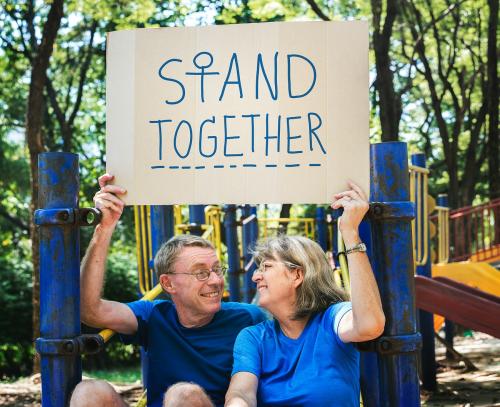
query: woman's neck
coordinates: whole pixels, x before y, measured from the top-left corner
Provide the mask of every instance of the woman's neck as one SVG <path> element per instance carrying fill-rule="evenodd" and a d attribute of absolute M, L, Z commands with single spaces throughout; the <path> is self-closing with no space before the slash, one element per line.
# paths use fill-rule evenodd
<path fill-rule="evenodd" d="M 297 320 L 292 319 L 290 317 L 282 319 L 276 318 L 284 335 L 292 339 L 297 339 L 302 333 L 309 319 L 309 317 Z"/>

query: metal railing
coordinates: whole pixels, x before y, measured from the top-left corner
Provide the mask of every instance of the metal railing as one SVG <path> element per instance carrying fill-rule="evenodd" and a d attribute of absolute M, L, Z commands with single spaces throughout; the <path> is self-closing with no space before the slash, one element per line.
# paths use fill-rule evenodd
<path fill-rule="evenodd" d="M 469 259 L 475 261 L 486 261 L 500 256 L 500 197 L 490 202 L 475 206 L 465 207 L 450 211 L 449 217 L 450 227 L 450 255 L 451 261 L 461 261 Z"/>

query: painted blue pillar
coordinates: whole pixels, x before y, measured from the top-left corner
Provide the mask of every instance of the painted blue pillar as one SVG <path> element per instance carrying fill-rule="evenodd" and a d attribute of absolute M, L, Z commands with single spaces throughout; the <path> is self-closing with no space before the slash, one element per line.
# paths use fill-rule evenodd
<path fill-rule="evenodd" d="M 149 260 L 151 271 L 154 267 L 154 258 L 160 247 L 164 243 L 174 236 L 174 222 L 173 207 L 170 205 L 151 205 L 150 210 L 151 232 L 151 246 L 153 258 Z M 148 381 L 148 358 L 146 352 L 142 346 L 141 348 L 141 363 L 143 387 L 146 388 Z M 153 271 L 151 276 L 152 286 L 153 288 L 158 282 L 156 273 Z"/>
<path fill-rule="evenodd" d="M 205 205 L 189 205 L 189 215 L 190 233 L 196 235 L 200 236 L 203 234 L 203 230 L 201 229 L 201 225 L 205 224 L 205 213 L 204 211 Z"/>
<path fill-rule="evenodd" d="M 252 259 L 252 250 L 256 241 L 255 232 L 255 224 L 257 223 L 256 212 L 250 205 L 244 205 L 242 209 L 242 234 L 243 256 L 243 260 L 245 272 L 243 279 L 243 301 L 247 303 L 251 302 L 255 293 L 256 284 L 252 280 L 252 276 L 255 269 L 255 265 L 248 267 Z"/>
<path fill-rule="evenodd" d="M 370 151 L 371 161 L 371 182 L 370 201 L 387 203 L 387 209 L 382 206 L 372 208 L 375 215 L 371 220 L 373 258 L 372 265 L 379 288 L 386 318 L 386 324 L 382 340 L 378 341 L 378 353 L 379 400 L 365 400 L 365 406 L 420 406 L 419 381 L 417 371 L 417 348 L 419 341 L 416 323 L 415 294 L 413 268 L 413 253 L 411 231 L 411 220 L 408 214 L 391 215 L 391 211 L 398 212 L 401 208 L 410 208 L 407 145 L 400 142 L 385 142 L 371 145 Z M 372 372 L 373 376 L 377 376 L 377 372 Z M 386 351 L 394 348 L 393 352 Z M 385 211 L 389 212 L 386 217 Z"/>
<path fill-rule="evenodd" d="M 445 338 L 446 342 L 453 346 L 454 342 L 454 338 L 455 326 L 451 320 L 445 319 Z M 437 198 L 437 205 L 443 207 L 449 207 L 448 196 L 447 194 L 439 194 Z M 446 349 L 446 358 L 450 359 L 454 359 L 454 355 Z"/>
<path fill-rule="evenodd" d="M 325 211 L 325 208 L 317 205 L 316 210 L 316 217 L 315 221 L 316 225 L 316 241 L 322 248 L 325 252 L 327 249 L 327 235 L 328 231 L 327 227 Z"/>
<path fill-rule="evenodd" d="M 40 244 L 40 338 L 36 345 L 50 344 L 51 339 L 72 339 L 80 335 L 80 294 L 79 277 L 80 273 L 79 228 L 77 221 L 69 222 L 69 218 L 76 213 L 72 211 L 78 209 L 79 176 L 77 155 L 69 153 L 43 153 L 38 156 L 39 205 L 44 213 L 50 215 L 48 211 L 53 210 L 56 221 L 53 225 L 46 222 L 39 222 Z M 81 380 L 82 371 L 80 354 L 76 353 L 72 354 L 41 354 L 42 392 L 42 406 L 47 407 L 62 407 L 68 405 L 71 392 Z M 59 225 L 57 221 L 66 222 Z"/>
<path fill-rule="evenodd" d="M 422 384 L 423 389 L 433 391 L 437 389 L 436 372 L 435 351 L 433 314 L 429 313 L 425 311 L 419 310 L 419 326 L 422 337 L 421 364 Z M 426 263 L 416 268 L 416 274 L 432 278 L 430 254 L 430 239 L 428 239 L 428 244 L 427 249 L 429 254 Z M 429 236 L 429 230 L 424 230 L 423 226 L 425 219 L 430 215 L 424 212 L 424 205 L 422 201 L 420 205 L 421 209 L 420 213 L 416 213 L 416 217 L 415 222 L 419 222 L 422 227 L 420 229 Z M 426 161 L 425 154 L 421 153 L 411 155 L 411 163 L 416 166 L 426 168 Z M 421 192 L 415 194 L 416 198 L 421 197 L 427 200 L 427 196 L 423 197 L 424 186 L 422 177 L 422 182 L 414 186 Z M 420 237 L 415 235 L 415 242 L 418 242 Z M 419 206 L 417 201 L 416 208 Z M 415 228 L 417 234 L 418 228 Z M 425 250 L 422 246 L 421 250 Z"/>
<path fill-rule="evenodd" d="M 174 222 L 173 207 L 170 205 L 152 205 L 150 213 L 151 227 L 151 243 L 153 258 L 163 243 L 164 243 L 174 236 Z"/>
<path fill-rule="evenodd" d="M 224 217 L 225 239 L 227 250 L 229 281 L 230 301 L 234 301 L 236 302 L 240 300 L 240 260 L 238 243 L 237 224 L 236 215 L 237 207 L 234 205 L 224 205 Z"/>

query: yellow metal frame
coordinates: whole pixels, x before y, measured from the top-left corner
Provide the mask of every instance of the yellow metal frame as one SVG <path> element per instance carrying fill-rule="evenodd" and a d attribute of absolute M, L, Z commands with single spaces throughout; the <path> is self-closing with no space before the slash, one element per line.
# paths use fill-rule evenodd
<path fill-rule="evenodd" d="M 144 205 L 134 206 L 135 229 L 136 241 L 136 249 L 138 269 L 139 291 L 143 295 L 152 289 L 152 271 L 149 266 L 149 259 L 152 258 L 152 250 L 150 238 L 151 234 L 150 211 L 150 206 Z"/>
<path fill-rule="evenodd" d="M 261 237 L 265 238 L 269 236 L 269 229 L 272 229 L 267 225 L 270 223 L 277 223 L 276 227 L 271 228 L 277 230 L 279 227 L 279 223 L 287 223 L 289 224 L 295 222 L 298 224 L 304 223 L 304 233 L 308 238 L 315 239 L 315 218 L 265 218 L 263 219 L 258 219 L 259 224 L 263 225 L 263 227 L 259 228 L 261 232 Z"/>
<path fill-rule="evenodd" d="M 448 263 L 449 259 L 449 208 L 447 207 L 436 206 L 438 217 L 438 226 L 437 243 L 438 241 L 437 250 L 437 263 Z"/>
<path fill-rule="evenodd" d="M 427 262 L 429 254 L 429 228 L 428 199 L 428 179 L 429 169 L 411 165 L 409 166 L 410 174 L 410 200 L 416 204 L 416 214 L 423 214 L 423 221 L 417 223 L 415 219 L 412 222 L 412 232 L 415 262 L 417 266 L 425 265 Z M 418 237 L 418 241 L 414 240 L 416 235 Z M 423 185 L 423 188 L 417 187 L 421 185 Z"/>
<path fill-rule="evenodd" d="M 221 217 L 222 209 L 218 206 L 206 206 L 205 209 L 205 222 L 208 227 L 203 235 L 204 238 L 208 240 L 213 244 L 216 249 L 217 255 L 219 259 L 221 259 L 222 253 L 221 230 Z"/>

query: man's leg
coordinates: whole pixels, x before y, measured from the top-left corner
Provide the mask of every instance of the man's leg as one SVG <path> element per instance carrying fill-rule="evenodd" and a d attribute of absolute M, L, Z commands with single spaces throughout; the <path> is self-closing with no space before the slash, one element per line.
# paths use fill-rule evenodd
<path fill-rule="evenodd" d="M 78 384 L 73 392 L 70 402 L 70 407 L 93 407 L 97 406 L 104 407 L 127 407 L 127 405 L 120 396 L 109 383 L 99 380 L 84 380 Z"/>
<path fill-rule="evenodd" d="M 164 397 L 163 407 L 180 407 L 184 406 L 197 407 L 215 407 L 202 387 L 194 383 L 180 382 L 169 387 Z"/>

